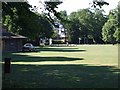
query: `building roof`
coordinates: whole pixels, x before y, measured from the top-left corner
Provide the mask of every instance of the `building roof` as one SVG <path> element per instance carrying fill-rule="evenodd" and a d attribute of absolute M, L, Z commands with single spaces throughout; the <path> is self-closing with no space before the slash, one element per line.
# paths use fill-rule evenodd
<path fill-rule="evenodd" d="M 7 32 L 7 30 L 3 29 L 2 28 L 2 33 L 0 30 L 0 38 L 5 39 L 13 38 L 14 39 L 26 39 L 27 37 L 20 35 L 15 34 L 11 32 Z"/>

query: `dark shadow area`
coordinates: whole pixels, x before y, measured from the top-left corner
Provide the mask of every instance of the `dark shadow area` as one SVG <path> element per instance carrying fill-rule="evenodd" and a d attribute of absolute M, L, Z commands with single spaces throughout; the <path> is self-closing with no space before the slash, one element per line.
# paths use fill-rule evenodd
<path fill-rule="evenodd" d="M 10 78 L 10 88 L 118 88 L 118 76 L 119 71 L 117 68 L 110 66 L 96 66 L 78 65 L 12 65 L 11 69 Z M 5 82 L 3 78 L 3 88 L 7 88 L 6 82 Z"/>
<path fill-rule="evenodd" d="M 39 56 L 38 58 L 38 56 L 34 56 L 22 55 L 11 54 L 11 61 L 14 62 L 34 62 L 47 61 L 71 61 L 80 60 L 84 60 L 84 58 L 73 58 L 67 57 L 63 57 L 57 56 L 59 57 L 43 57 Z"/>
<path fill-rule="evenodd" d="M 36 48 L 36 51 L 40 52 L 41 51 L 48 51 L 61 52 L 82 52 L 87 50 L 80 50 L 77 48 L 46 48 L 42 47 L 44 48 Z"/>

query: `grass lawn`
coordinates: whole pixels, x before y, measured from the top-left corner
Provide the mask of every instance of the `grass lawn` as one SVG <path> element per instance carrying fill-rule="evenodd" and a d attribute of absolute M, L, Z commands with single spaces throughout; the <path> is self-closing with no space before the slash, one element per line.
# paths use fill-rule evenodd
<path fill-rule="evenodd" d="M 119 72 L 118 65 L 118 46 L 116 45 L 79 45 L 81 46 L 63 47 L 46 47 L 42 48 L 36 47 L 37 51 L 35 52 L 27 52 L 13 53 L 9 54 L 7 53 L 3 53 L 3 58 L 6 57 L 11 57 L 12 59 L 12 63 L 10 77 L 10 85 L 8 85 L 12 88 L 114 88 L 118 87 L 118 76 Z M 3 87 L 8 87 L 4 79 L 3 80 Z"/>

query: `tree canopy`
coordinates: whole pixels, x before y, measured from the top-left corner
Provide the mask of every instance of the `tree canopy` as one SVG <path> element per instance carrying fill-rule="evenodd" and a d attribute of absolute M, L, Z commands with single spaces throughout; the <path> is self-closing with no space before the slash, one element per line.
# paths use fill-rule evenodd
<path fill-rule="evenodd" d="M 34 10 L 33 7 L 26 2 L 3 2 L 2 5 L 3 10 L 2 15 L 2 17 L 3 27 L 7 28 L 10 33 L 11 31 L 17 34 L 20 34 L 28 37 L 32 40 L 34 40 L 37 38 L 43 37 L 50 38 L 53 36 L 55 38 L 57 34 L 57 33 L 53 31 L 53 26 L 57 27 L 55 23 L 56 21 L 60 22 L 63 26 L 66 31 L 67 29 L 67 34 L 69 42 L 74 43 L 78 43 L 79 38 L 81 38 L 82 43 L 90 43 L 89 39 L 90 40 L 92 40 L 92 43 L 112 43 L 119 42 L 120 38 L 120 23 L 119 19 L 120 15 L 120 10 L 119 6 L 115 9 L 110 11 L 109 15 L 104 15 L 103 13 L 102 6 L 104 5 L 108 5 L 110 4 L 106 2 L 102 0 L 103 1 L 97 0 L 93 0 L 93 5 L 91 5 L 95 8 L 93 10 L 89 9 L 91 8 L 81 9 L 76 12 L 73 12 L 69 15 L 67 15 L 67 11 L 63 11 L 57 12 L 56 9 L 61 3 L 64 3 L 62 1 L 58 0 L 48 0 L 43 3 L 45 12 L 44 12 L 41 14 L 38 13 L 33 11 Z M 101 8 L 102 9 L 98 9 L 97 6 Z"/>
<path fill-rule="evenodd" d="M 28 3 L 24 2 L 10 2 L 4 3 L 3 1 L 2 5 L 3 11 L 2 15 L 3 13 L 2 17 L 3 15 L 2 19 L 3 17 L 2 21 L 3 19 L 3 26 L 7 28 L 9 30 L 7 31 L 12 31 L 12 32 L 26 36 L 33 40 L 39 37 L 39 36 L 42 37 L 47 37 L 47 38 L 51 37 L 53 32 L 52 30 L 52 26 L 49 21 L 45 18 L 45 15 L 40 14 L 32 12 L 30 9 L 31 7 Z"/>
<path fill-rule="evenodd" d="M 102 33 L 103 39 L 105 42 L 112 43 L 119 42 L 120 38 L 120 34 L 118 33 L 120 33 L 119 28 L 120 27 L 119 24 L 118 16 L 119 12 L 120 12 L 118 8 L 115 9 L 110 11 L 108 20 L 107 21 L 104 25 L 102 29 Z"/>

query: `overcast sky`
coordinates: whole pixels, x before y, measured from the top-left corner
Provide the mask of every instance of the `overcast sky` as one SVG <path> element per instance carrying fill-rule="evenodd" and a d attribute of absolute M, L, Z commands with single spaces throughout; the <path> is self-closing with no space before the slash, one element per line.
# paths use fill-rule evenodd
<path fill-rule="evenodd" d="M 79 9 L 88 8 L 92 5 L 89 4 L 94 0 L 62 0 L 63 2 L 60 6 L 59 4 L 59 8 L 57 10 L 59 11 L 66 10 L 68 15 L 69 14 L 71 13 L 71 12 L 79 10 Z M 110 10 L 116 8 L 118 4 L 118 3 L 120 0 L 104 0 L 110 4 L 108 6 L 106 5 L 103 6 L 104 11 L 105 9 L 106 14 L 108 14 Z M 28 4 L 30 4 L 34 6 L 40 6 L 40 4 L 38 3 L 40 0 L 26 0 L 30 3 Z M 43 1 L 45 0 L 41 0 L 42 1 Z M 39 11 L 40 13 L 40 10 Z"/>

